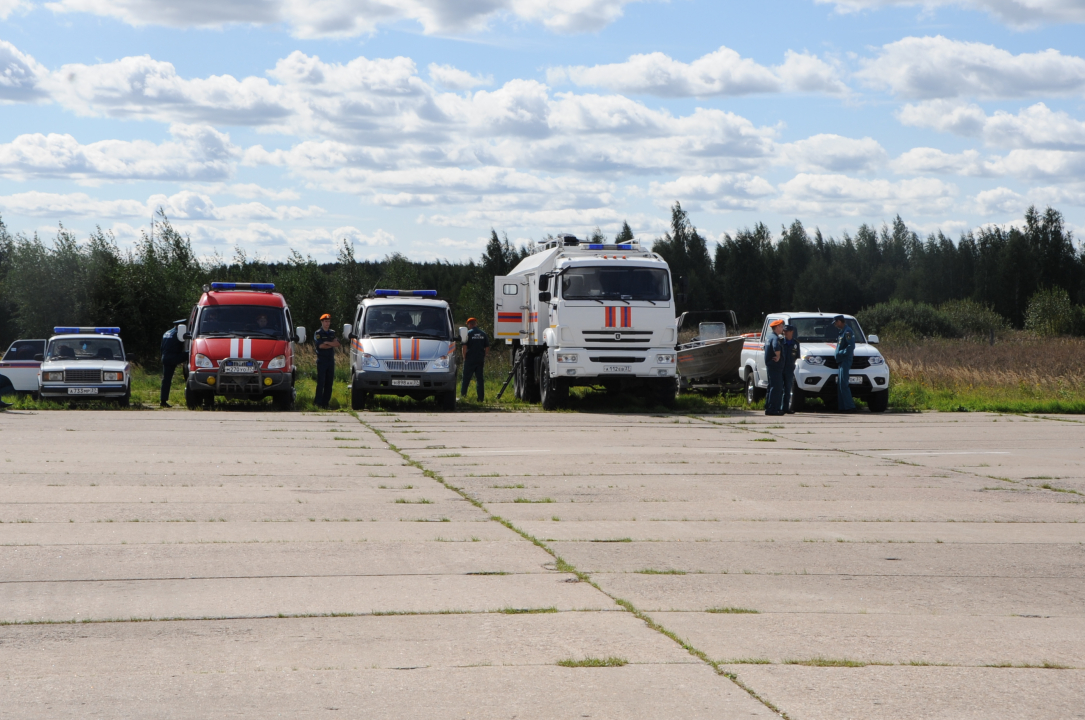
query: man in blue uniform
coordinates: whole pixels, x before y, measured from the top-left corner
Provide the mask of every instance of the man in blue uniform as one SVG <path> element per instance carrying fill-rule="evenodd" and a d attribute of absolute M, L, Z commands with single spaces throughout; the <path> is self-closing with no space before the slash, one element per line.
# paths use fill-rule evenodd
<path fill-rule="evenodd" d="M 788 324 L 783 326 L 784 334 L 782 341 L 783 381 L 783 396 L 782 407 L 784 412 L 788 414 L 794 414 L 792 407 L 792 396 L 794 389 L 794 380 L 796 363 L 801 356 L 800 345 L 796 336 L 796 328 L 792 325 Z"/>
<path fill-rule="evenodd" d="M 466 397 L 470 381 L 473 375 L 476 382 L 477 397 L 479 402 L 484 402 L 484 382 L 483 375 L 484 363 L 489 351 L 489 339 L 485 332 L 479 328 L 476 318 L 468 318 L 467 323 L 468 332 L 467 340 L 462 347 L 462 354 L 464 365 L 461 392 L 461 397 Z"/>
<path fill-rule="evenodd" d="M 770 330 L 764 346 L 765 364 L 768 377 L 768 389 L 765 404 L 765 414 L 773 416 L 783 415 L 783 363 L 782 329 L 785 322 L 780 319 L 770 322 Z"/>
<path fill-rule="evenodd" d="M 173 376 L 177 367 L 187 361 L 183 339 L 177 338 L 177 326 L 185 321 L 179 320 L 174 322 L 173 327 L 162 336 L 161 347 L 162 378 L 160 392 L 160 407 L 165 408 L 171 407 L 168 402 Z"/>
<path fill-rule="evenodd" d="M 838 389 L 837 412 L 852 413 L 856 411 L 850 388 L 850 372 L 853 360 L 855 345 L 854 335 L 843 315 L 836 315 L 833 320 L 835 326 L 838 332 L 837 344 L 835 355 L 838 365 Z"/>
<path fill-rule="evenodd" d="M 318 408 L 327 409 L 330 403 L 334 378 L 335 362 L 335 349 L 341 346 L 334 331 L 330 330 L 331 320 L 331 314 L 323 314 L 320 318 L 320 329 L 315 331 L 313 340 L 317 356 L 317 383 L 314 403 Z"/>

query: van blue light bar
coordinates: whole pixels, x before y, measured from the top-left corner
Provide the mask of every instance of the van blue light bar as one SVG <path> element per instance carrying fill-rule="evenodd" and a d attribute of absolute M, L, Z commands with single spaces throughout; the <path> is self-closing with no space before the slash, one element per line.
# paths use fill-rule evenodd
<path fill-rule="evenodd" d="M 589 244 L 588 247 L 589 250 L 601 250 L 605 248 L 604 244 Z"/>
<path fill-rule="evenodd" d="M 53 328 L 55 334 L 90 334 L 113 335 L 120 335 L 120 327 L 63 327 L 59 326 Z"/>
<path fill-rule="evenodd" d="M 378 297 L 397 296 L 434 297 L 437 297 L 437 290 L 409 290 L 387 289 L 376 289 L 373 294 Z"/>
<path fill-rule="evenodd" d="M 269 292 L 274 291 L 275 287 L 274 283 L 243 283 L 221 282 L 212 282 L 209 288 L 213 291 L 236 290 L 248 290 Z"/>
<path fill-rule="evenodd" d="M 618 244 L 617 246 L 616 244 L 616 249 L 623 250 L 631 250 L 633 245 L 629 244 Z"/>

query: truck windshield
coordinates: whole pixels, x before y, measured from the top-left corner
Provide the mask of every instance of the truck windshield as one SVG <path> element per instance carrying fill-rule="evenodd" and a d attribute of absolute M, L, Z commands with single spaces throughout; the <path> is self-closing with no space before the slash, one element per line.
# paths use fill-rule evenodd
<path fill-rule="evenodd" d="M 50 342 L 46 360 L 88 361 L 95 360 L 125 360 L 121 344 L 116 338 L 95 338 L 69 337 L 54 340 Z"/>
<path fill-rule="evenodd" d="M 795 326 L 797 339 L 801 343 L 836 342 L 839 332 L 833 323 L 831 318 L 824 317 L 809 318 L 792 318 L 789 323 Z M 856 343 L 865 343 L 866 339 L 860 327 L 854 319 L 848 318 L 845 323 L 851 328 Z"/>
<path fill-rule="evenodd" d="M 201 310 L 197 336 L 263 336 L 276 339 L 286 339 L 284 315 L 282 309 L 264 306 L 235 305 L 205 307 Z"/>
<path fill-rule="evenodd" d="M 562 274 L 562 297 L 566 300 L 615 300 L 668 301 L 670 297 L 670 285 L 667 270 L 653 268 L 601 266 L 602 267 L 581 267 L 571 268 Z"/>
<path fill-rule="evenodd" d="M 387 304 L 382 304 L 375 306 L 370 306 L 366 312 L 364 324 L 364 335 L 368 337 L 384 335 L 407 336 L 422 336 L 445 340 L 451 339 L 451 332 L 446 312 L 442 308 Z"/>

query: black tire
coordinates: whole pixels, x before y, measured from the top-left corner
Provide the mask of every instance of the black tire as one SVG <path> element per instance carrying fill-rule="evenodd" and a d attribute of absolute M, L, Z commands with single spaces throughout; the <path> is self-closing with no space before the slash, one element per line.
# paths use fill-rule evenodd
<path fill-rule="evenodd" d="M 535 367 L 535 361 L 545 359 L 545 355 L 541 358 L 525 350 L 528 352 L 520 366 L 524 369 L 524 395 L 523 400 L 530 403 L 537 403 L 541 402 L 541 397 L 539 380 L 536 376 Z"/>
<path fill-rule="evenodd" d="M 680 375 L 676 375 L 675 378 L 676 394 L 680 394 L 689 391 L 689 383 Z"/>
<path fill-rule="evenodd" d="M 654 386 L 653 399 L 658 403 L 668 408 L 672 408 L 676 406 L 677 384 L 667 379 L 655 381 Z"/>
<path fill-rule="evenodd" d="M 554 410 L 560 407 L 568 398 L 568 386 L 562 378 L 550 378 L 548 354 L 542 356 L 539 378 L 539 396 L 543 410 Z"/>
<path fill-rule="evenodd" d="M 888 391 L 879 391 L 868 395 L 866 399 L 869 410 L 874 413 L 881 413 L 886 411 L 888 407 Z"/>
<path fill-rule="evenodd" d="M 184 393 L 186 407 L 190 410 L 196 410 L 204 403 L 202 393 L 192 390 L 186 386 Z"/>
<path fill-rule="evenodd" d="M 806 393 L 799 389 L 797 385 L 792 387 L 789 406 L 786 410 L 792 413 L 802 412 L 805 407 Z"/>
<path fill-rule="evenodd" d="M 130 386 L 121 398 L 116 401 L 119 407 L 126 408 L 130 406 L 131 393 Z"/>
<path fill-rule="evenodd" d="M 448 392 L 440 393 L 435 398 L 440 409 L 446 412 L 454 412 L 456 409 L 456 395 L 455 391 L 450 391 Z"/>
<path fill-rule="evenodd" d="M 285 412 L 293 411 L 295 405 L 296 393 L 293 387 L 288 390 L 277 394 L 273 396 L 273 404 L 277 410 Z"/>
<path fill-rule="evenodd" d="M 360 390 L 356 384 L 352 384 L 351 389 L 351 410 L 358 411 L 364 410 L 368 399 L 368 394 Z"/>
<path fill-rule="evenodd" d="M 747 405 L 752 405 L 764 398 L 766 392 L 762 389 L 757 387 L 754 373 L 751 368 L 748 372 L 746 387 L 746 401 Z"/>
<path fill-rule="evenodd" d="M 524 371 L 527 360 L 524 350 L 522 348 L 516 351 L 516 355 L 520 360 L 520 364 L 516 366 L 513 379 L 514 391 L 514 397 L 518 400 L 524 400 L 524 380 L 525 376 Z"/>

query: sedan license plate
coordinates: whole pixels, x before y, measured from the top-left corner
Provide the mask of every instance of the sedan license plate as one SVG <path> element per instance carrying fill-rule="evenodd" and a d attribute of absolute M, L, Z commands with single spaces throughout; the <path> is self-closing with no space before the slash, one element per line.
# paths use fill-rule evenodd
<path fill-rule="evenodd" d="M 858 385 L 863 383 L 863 376 L 849 375 L 849 385 Z"/>
<path fill-rule="evenodd" d="M 608 365 L 603 368 L 604 373 L 632 373 L 632 367 L 628 365 Z"/>
<path fill-rule="evenodd" d="M 420 387 L 421 381 L 417 379 L 392 379 L 390 384 L 394 387 Z"/>
<path fill-rule="evenodd" d="M 67 393 L 70 395 L 98 395 L 98 388 L 92 387 L 86 387 L 84 388 L 68 388 Z"/>

